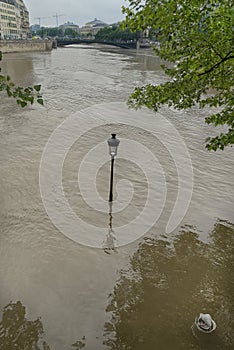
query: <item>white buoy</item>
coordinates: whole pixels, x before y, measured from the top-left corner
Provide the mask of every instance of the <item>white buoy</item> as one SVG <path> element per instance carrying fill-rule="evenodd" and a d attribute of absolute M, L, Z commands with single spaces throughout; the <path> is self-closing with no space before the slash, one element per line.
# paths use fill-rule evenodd
<path fill-rule="evenodd" d="M 211 314 L 206 314 L 200 313 L 200 315 L 199 316 L 195 318 L 195 321 L 191 328 L 192 328 L 192 331 L 195 337 L 197 337 L 197 330 L 204 333 L 209 333 L 213 332 L 216 328 L 216 324 L 215 322 L 210 315 Z"/>

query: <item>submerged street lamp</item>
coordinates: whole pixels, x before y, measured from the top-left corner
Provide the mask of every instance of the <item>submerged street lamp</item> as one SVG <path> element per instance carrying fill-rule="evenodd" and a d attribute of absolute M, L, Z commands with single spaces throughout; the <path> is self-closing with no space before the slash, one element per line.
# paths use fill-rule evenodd
<path fill-rule="evenodd" d="M 109 153 L 111 157 L 111 167 L 110 184 L 109 201 L 110 202 L 114 201 L 113 200 L 113 179 L 114 163 L 114 159 L 117 154 L 117 149 L 120 142 L 116 137 L 116 134 L 112 134 L 112 136 L 109 140 L 108 138 Z"/>

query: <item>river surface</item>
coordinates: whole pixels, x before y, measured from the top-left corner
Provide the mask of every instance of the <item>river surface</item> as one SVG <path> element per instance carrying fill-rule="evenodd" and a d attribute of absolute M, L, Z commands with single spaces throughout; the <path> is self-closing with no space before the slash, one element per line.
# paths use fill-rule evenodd
<path fill-rule="evenodd" d="M 81 45 L 54 50 L 50 53 L 21 53 L 5 55 L 2 66 L 17 84 L 25 85 L 41 84 L 45 106 L 33 105 L 21 110 L 12 99 L 1 96 L 0 115 L 0 270 L 0 349 L 31 349 L 36 343 L 39 349 L 65 350 L 74 349 L 150 350 L 233 349 L 234 343 L 234 258 L 234 202 L 233 151 L 230 147 L 221 152 L 206 152 L 205 139 L 218 131 L 204 124 L 204 117 L 211 111 L 194 108 L 187 111 L 178 111 L 164 107 L 158 115 L 144 109 L 140 112 L 126 109 L 126 101 L 134 86 L 149 82 L 159 83 L 167 80 L 160 67 L 161 62 L 149 51 L 124 50 L 110 47 Z M 115 162 L 115 180 L 118 185 L 114 190 L 114 201 L 111 213 L 107 203 L 109 186 L 109 159 L 106 141 L 114 131 L 120 139 L 119 152 Z M 215 332 L 195 337 L 190 329 L 199 312 L 210 313 L 217 324 Z M 174 219 L 168 224 L 176 201 L 177 207 Z M 66 145 L 70 145 L 64 157 L 60 157 Z M 57 188 L 61 174 L 62 192 Z M 66 213 L 64 203 L 73 210 Z M 149 190 L 156 195 L 146 197 Z M 130 223 L 137 217 L 135 226 Z M 145 207 L 147 213 L 140 215 Z"/>

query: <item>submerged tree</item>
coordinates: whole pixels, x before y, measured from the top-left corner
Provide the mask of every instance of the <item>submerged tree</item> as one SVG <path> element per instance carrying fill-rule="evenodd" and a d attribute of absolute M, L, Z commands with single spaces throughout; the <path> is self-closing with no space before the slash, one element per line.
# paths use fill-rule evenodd
<path fill-rule="evenodd" d="M 40 85 L 35 85 L 32 87 L 27 87 L 25 88 L 17 86 L 12 82 L 10 76 L 8 75 L 2 75 L 1 72 L 1 66 L 0 68 L 0 93 L 4 92 L 10 97 L 11 97 L 15 98 L 17 103 L 22 107 L 25 107 L 28 103 L 33 104 L 35 101 L 40 104 L 43 105 L 43 101 L 42 97 L 40 93 L 41 87 Z M 2 59 L 2 53 L 0 50 L 0 62 Z"/>
<path fill-rule="evenodd" d="M 226 146 L 234 143 L 234 98 L 233 94 L 234 58 L 234 8 L 232 0 L 128 0 L 129 7 L 123 7 L 123 12 L 126 16 L 125 26 L 133 30 L 144 30 L 148 28 L 154 31 L 160 44 L 160 49 L 154 48 L 156 55 L 170 63 L 163 66 L 164 70 L 169 77 L 168 81 L 159 85 L 148 84 L 144 86 L 137 87 L 130 97 L 129 104 L 136 108 L 144 106 L 156 111 L 164 104 L 180 109 L 186 109 L 194 106 L 205 107 L 219 107 L 214 113 L 206 117 L 206 123 L 224 126 L 226 130 L 215 137 L 209 139 L 206 147 L 210 150 L 222 149 Z"/>

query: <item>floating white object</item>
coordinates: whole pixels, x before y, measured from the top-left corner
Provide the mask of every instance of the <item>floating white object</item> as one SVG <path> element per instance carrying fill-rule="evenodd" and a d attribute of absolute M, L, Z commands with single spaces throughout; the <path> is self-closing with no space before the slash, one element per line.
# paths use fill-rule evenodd
<path fill-rule="evenodd" d="M 192 327 L 195 325 L 198 330 L 205 333 L 209 333 L 213 332 L 216 328 L 216 324 L 215 322 L 210 315 L 211 314 L 206 314 L 200 313 L 200 315 L 199 316 L 195 318 L 195 322 L 193 326 Z"/>

